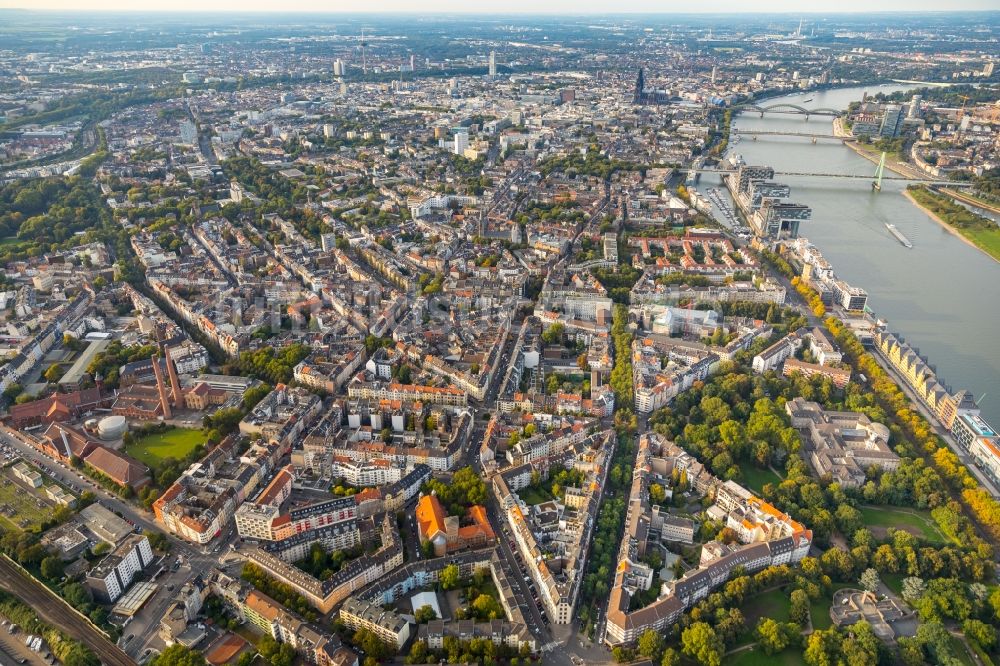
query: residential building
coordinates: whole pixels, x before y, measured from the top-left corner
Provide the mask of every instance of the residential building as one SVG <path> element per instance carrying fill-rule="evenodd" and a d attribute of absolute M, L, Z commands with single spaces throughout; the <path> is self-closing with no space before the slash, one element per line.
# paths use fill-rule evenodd
<path fill-rule="evenodd" d="M 142 534 L 134 534 L 122 542 L 87 573 L 86 584 L 96 598 L 109 603 L 116 601 L 129 587 L 135 576 L 153 561 L 153 555 L 148 539 Z"/>

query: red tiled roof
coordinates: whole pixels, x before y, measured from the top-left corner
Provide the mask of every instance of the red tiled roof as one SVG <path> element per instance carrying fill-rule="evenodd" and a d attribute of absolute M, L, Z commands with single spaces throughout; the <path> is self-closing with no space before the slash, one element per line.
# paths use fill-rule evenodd
<path fill-rule="evenodd" d="M 149 471 L 147 467 L 140 462 L 126 455 L 98 445 L 84 460 L 87 464 L 106 475 L 118 483 L 124 485 L 133 486 L 147 480 Z"/>

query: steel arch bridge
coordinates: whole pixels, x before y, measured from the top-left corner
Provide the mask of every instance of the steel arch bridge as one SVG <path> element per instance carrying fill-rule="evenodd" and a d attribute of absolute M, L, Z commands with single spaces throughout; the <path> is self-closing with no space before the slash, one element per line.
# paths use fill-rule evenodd
<path fill-rule="evenodd" d="M 783 103 L 767 106 L 762 106 L 754 104 L 748 104 L 738 107 L 740 110 L 757 112 L 762 114 L 767 113 L 778 113 L 804 115 L 831 116 L 835 117 L 841 115 L 842 111 L 829 108 L 822 108 L 808 109 L 799 105 Z"/>

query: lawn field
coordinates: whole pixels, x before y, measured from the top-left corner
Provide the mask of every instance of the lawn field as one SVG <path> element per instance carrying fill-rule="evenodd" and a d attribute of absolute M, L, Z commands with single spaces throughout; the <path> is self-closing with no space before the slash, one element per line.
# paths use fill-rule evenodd
<path fill-rule="evenodd" d="M 752 597 L 744 601 L 740 608 L 745 618 L 745 630 L 737 637 L 735 645 L 745 645 L 756 641 L 755 631 L 758 622 L 763 618 L 771 618 L 779 622 L 789 622 L 790 601 L 789 596 L 791 588 L 786 589 L 775 589 Z"/>
<path fill-rule="evenodd" d="M 527 505 L 533 506 L 551 500 L 551 496 L 535 488 L 530 487 L 526 487 L 516 492 L 518 495 Z"/>
<path fill-rule="evenodd" d="M 1000 261 L 1000 231 L 993 229 L 984 230 L 972 229 L 964 229 L 960 232 L 967 237 L 978 247 L 986 252 L 993 257 Z"/>
<path fill-rule="evenodd" d="M 789 597 L 790 589 L 774 589 L 746 600 L 741 609 L 746 619 L 747 626 L 754 629 L 759 619 L 766 617 L 771 618 L 779 622 L 789 622 L 790 601 Z"/>
<path fill-rule="evenodd" d="M 189 429 L 172 427 L 166 430 L 148 435 L 126 448 L 126 453 L 154 469 L 160 466 L 163 460 L 170 458 L 181 460 L 186 456 L 198 445 L 206 443 L 206 435 L 201 429 Z"/>
<path fill-rule="evenodd" d="M 905 573 L 895 573 L 893 574 L 882 574 L 880 577 L 883 583 L 898 596 L 902 596 L 902 580 L 907 577 Z"/>
<path fill-rule="evenodd" d="M 761 469 L 752 464 L 744 464 L 740 466 L 742 478 L 748 488 L 760 492 L 765 484 L 771 483 L 776 485 L 780 483 L 782 479 L 770 469 Z"/>
<path fill-rule="evenodd" d="M 882 506 L 864 506 L 860 509 L 866 526 L 870 528 L 877 538 L 881 538 L 887 528 L 892 527 L 905 530 L 917 536 L 934 543 L 945 543 L 947 540 L 938 529 L 930 515 L 929 511 L 923 510 Z"/>
<path fill-rule="evenodd" d="M 3 530 L 24 531 L 34 531 L 43 523 L 51 517 L 53 509 L 52 505 L 38 496 L 29 492 L 15 481 L 9 469 L 4 469 L 0 474 L 0 526 Z"/>

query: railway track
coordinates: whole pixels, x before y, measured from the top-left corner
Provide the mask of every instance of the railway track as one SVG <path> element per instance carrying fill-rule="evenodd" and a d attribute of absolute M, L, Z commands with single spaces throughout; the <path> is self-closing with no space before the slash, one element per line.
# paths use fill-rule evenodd
<path fill-rule="evenodd" d="M 135 666 L 136 663 L 75 611 L 68 604 L 39 582 L 24 574 L 18 567 L 5 557 L 0 557 L 0 588 L 12 594 L 31 607 L 45 623 L 57 628 L 67 635 L 81 642 L 94 652 L 104 666 Z"/>

